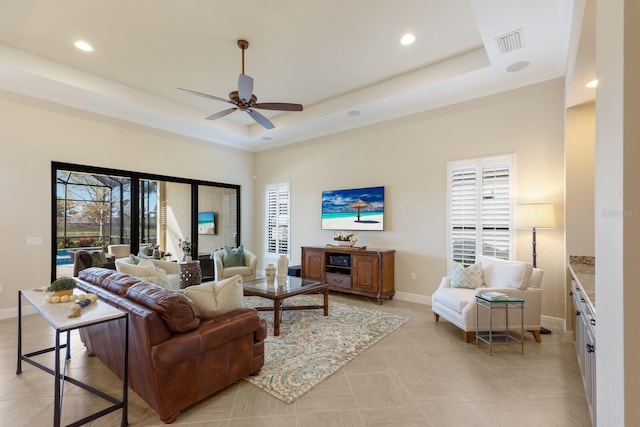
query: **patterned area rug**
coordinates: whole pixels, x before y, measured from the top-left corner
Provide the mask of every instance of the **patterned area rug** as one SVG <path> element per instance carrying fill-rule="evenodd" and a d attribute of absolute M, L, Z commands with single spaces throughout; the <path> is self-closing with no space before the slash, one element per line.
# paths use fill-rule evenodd
<path fill-rule="evenodd" d="M 265 342 L 265 364 L 259 375 L 245 378 L 247 381 L 286 403 L 292 403 L 335 372 L 359 354 L 402 325 L 409 318 L 374 310 L 356 307 L 329 301 L 329 317 L 324 317 L 321 310 L 282 311 L 280 337 L 273 337 L 273 312 L 260 312 L 260 316 L 266 320 L 268 325 L 268 336 Z M 306 305 L 321 304 L 321 297 L 301 295 L 285 300 L 285 305 Z M 245 297 L 245 303 L 251 307 L 272 306 L 273 302 L 259 297 Z"/>

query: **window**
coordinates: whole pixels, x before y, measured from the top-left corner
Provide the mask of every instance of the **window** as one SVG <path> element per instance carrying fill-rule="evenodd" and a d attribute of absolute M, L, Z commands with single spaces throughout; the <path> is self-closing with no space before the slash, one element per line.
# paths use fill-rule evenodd
<path fill-rule="evenodd" d="M 280 183 L 266 185 L 265 197 L 266 215 L 266 228 L 265 233 L 267 241 L 266 240 L 267 255 L 277 257 L 283 254 L 289 255 L 289 222 L 290 194 L 289 183 Z"/>
<path fill-rule="evenodd" d="M 180 239 L 191 240 L 193 255 L 206 254 L 207 258 L 212 251 L 225 245 L 236 246 L 240 244 L 240 186 L 236 185 L 89 166 L 52 162 L 52 213 L 51 280 L 72 274 L 73 261 L 70 253 L 79 247 L 89 250 L 100 250 L 110 244 L 128 244 L 132 253 L 138 253 L 139 248 L 151 244 L 156 245 L 173 259 L 179 259 L 184 255 L 179 246 Z M 203 211 L 215 213 L 216 235 L 198 234 L 198 214 Z"/>
<path fill-rule="evenodd" d="M 474 264 L 476 253 L 508 260 L 512 254 L 512 235 L 511 231 L 512 205 L 515 155 L 448 162 L 448 243 L 449 259 L 467 265 Z"/>

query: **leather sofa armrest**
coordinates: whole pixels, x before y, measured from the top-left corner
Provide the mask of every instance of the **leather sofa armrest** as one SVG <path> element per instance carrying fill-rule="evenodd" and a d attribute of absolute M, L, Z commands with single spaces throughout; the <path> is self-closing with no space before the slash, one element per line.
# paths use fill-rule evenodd
<path fill-rule="evenodd" d="M 242 308 L 219 315 L 201 323 L 198 329 L 187 333 L 174 335 L 171 339 L 154 346 L 153 354 L 157 369 L 166 369 L 171 366 L 199 355 L 242 336 L 250 334 L 260 334 L 261 322 L 256 310 L 252 309 Z"/>
<path fill-rule="evenodd" d="M 256 331 L 254 337 L 254 342 L 260 342 L 265 340 L 267 336 L 267 324 L 265 320 L 261 318 L 259 319 L 260 325 L 260 327 Z"/>

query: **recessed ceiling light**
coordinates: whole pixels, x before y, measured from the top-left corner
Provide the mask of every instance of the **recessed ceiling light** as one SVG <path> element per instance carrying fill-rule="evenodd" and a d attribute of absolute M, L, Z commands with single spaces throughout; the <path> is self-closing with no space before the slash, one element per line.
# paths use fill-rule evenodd
<path fill-rule="evenodd" d="M 89 52 L 93 51 L 93 47 L 88 43 L 84 41 L 80 40 L 79 40 L 74 43 L 75 47 L 79 49 L 84 51 Z"/>
<path fill-rule="evenodd" d="M 591 88 L 596 88 L 598 85 L 598 81 L 599 80 L 595 79 L 586 84 L 586 87 Z"/>
<path fill-rule="evenodd" d="M 410 45 L 414 43 L 416 38 L 415 37 L 413 34 L 409 33 L 407 33 L 401 38 L 400 43 L 403 45 Z"/>
<path fill-rule="evenodd" d="M 522 70 L 528 67 L 531 64 L 527 61 L 521 61 L 512 64 L 506 68 L 507 73 L 508 72 L 517 72 Z"/>
<path fill-rule="evenodd" d="M 361 111 L 357 110 L 352 110 L 347 113 L 350 116 L 354 116 L 352 117 L 359 116 L 361 113 Z"/>

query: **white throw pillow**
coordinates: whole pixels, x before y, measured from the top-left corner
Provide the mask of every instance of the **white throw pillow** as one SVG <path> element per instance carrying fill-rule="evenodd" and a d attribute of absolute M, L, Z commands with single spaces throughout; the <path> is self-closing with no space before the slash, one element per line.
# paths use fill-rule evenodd
<path fill-rule="evenodd" d="M 524 290 L 528 287 L 532 272 L 532 265 L 526 262 L 512 261 L 508 261 L 490 257 L 480 256 L 475 257 L 483 266 L 483 273 L 485 286 L 490 287 L 494 287 L 511 288 Z"/>
<path fill-rule="evenodd" d="M 239 274 L 233 277 L 215 282 L 209 282 L 198 285 L 190 286 L 181 291 L 194 302 L 203 318 L 208 319 L 235 309 L 244 307 L 242 278 Z"/>
<path fill-rule="evenodd" d="M 156 268 L 154 264 L 151 261 L 145 260 L 136 265 L 125 262 L 120 262 L 116 263 L 116 267 L 117 271 L 124 273 L 137 278 L 144 277 L 148 277 L 154 275 Z"/>
<path fill-rule="evenodd" d="M 164 270 L 158 267 L 154 266 L 155 270 L 152 275 L 142 277 L 136 276 L 137 277 L 148 282 L 156 284 L 166 289 L 171 290 L 175 290 L 170 282 L 169 278 Z"/>
<path fill-rule="evenodd" d="M 451 288 L 466 288 L 473 289 L 484 286 L 482 264 L 478 263 L 465 267 L 461 264 L 452 260 L 449 276 L 451 277 Z"/>
<path fill-rule="evenodd" d="M 117 271 L 121 272 L 148 282 L 156 284 L 166 289 L 175 290 L 170 281 L 164 269 L 158 267 L 149 260 L 142 260 L 138 265 L 127 262 L 119 261 L 121 262 L 116 262 L 116 267 Z"/>

